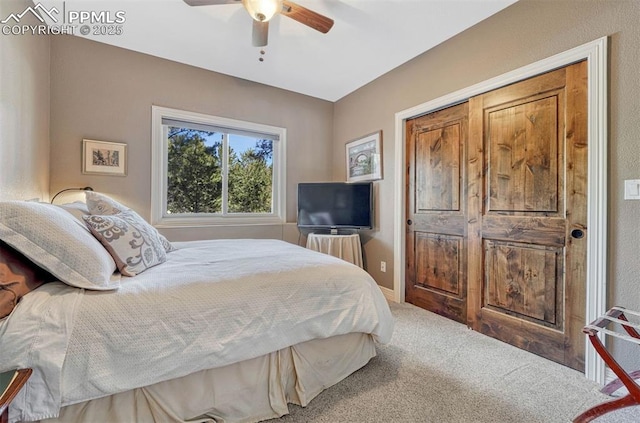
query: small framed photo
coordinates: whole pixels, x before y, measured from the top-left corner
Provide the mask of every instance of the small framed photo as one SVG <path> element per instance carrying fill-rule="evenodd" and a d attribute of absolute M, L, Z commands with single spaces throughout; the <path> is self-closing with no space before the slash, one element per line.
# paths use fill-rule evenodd
<path fill-rule="evenodd" d="M 382 138 L 382 131 L 378 131 L 346 143 L 346 158 L 347 182 L 352 182 L 369 181 L 382 179 L 382 152 L 381 148 Z"/>
<path fill-rule="evenodd" d="M 121 143 L 109 142 L 83 139 L 82 158 L 82 174 L 92 174 L 122 176 L 126 176 L 127 172 L 126 154 L 127 150 L 127 144 Z"/>

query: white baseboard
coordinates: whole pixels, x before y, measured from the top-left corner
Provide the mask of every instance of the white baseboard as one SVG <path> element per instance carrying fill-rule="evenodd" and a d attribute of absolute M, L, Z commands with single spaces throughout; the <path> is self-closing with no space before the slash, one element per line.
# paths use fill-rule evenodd
<path fill-rule="evenodd" d="M 391 302 L 395 302 L 394 290 L 384 287 L 380 286 L 379 287 L 387 301 Z"/>
<path fill-rule="evenodd" d="M 616 379 L 617 377 L 613 371 L 609 368 L 607 367 L 605 370 L 605 385 Z"/>

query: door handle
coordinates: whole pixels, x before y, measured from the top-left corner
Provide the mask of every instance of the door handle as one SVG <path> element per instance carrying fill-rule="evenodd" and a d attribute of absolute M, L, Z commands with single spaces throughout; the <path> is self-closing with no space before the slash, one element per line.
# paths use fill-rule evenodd
<path fill-rule="evenodd" d="M 411 219 L 410 219 L 408 220 L 407 221 L 407 225 L 412 225 L 412 223 L 413 223 Z"/>
<path fill-rule="evenodd" d="M 579 239 L 583 237 L 584 236 L 584 232 L 582 230 L 578 229 L 575 229 L 571 231 L 571 236 L 576 239 Z"/>

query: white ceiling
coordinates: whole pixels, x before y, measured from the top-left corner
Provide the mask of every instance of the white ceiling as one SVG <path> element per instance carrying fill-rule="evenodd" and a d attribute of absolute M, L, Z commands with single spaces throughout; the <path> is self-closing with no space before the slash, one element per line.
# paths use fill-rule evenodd
<path fill-rule="evenodd" d="M 110 11 L 113 19 L 116 11 L 125 11 L 121 35 L 87 35 L 90 39 L 288 90 L 331 101 L 336 101 L 387 72 L 508 6 L 517 0 L 296 0 L 298 4 L 334 19 L 335 24 L 329 33 L 323 34 L 284 16 L 275 16 L 270 23 L 268 47 L 258 48 L 251 45 L 252 20 L 240 4 L 190 7 L 181 0 L 40 0 L 43 6 L 50 8 L 55 6 L 67 19 L 70 11 Z M 79 25 L 73 32 L 80 36 Z"/>

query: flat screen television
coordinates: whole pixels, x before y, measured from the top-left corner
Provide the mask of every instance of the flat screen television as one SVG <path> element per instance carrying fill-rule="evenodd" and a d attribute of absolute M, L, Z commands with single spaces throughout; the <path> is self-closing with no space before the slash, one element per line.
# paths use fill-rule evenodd
<path fill-rule="evenodd" d="M 373 229 L 373 186 L 372 182 L 360 183 L 350 183 L 329 182 L 325 183 L 298 183 L 298 227 L 314 229 Z"/>

